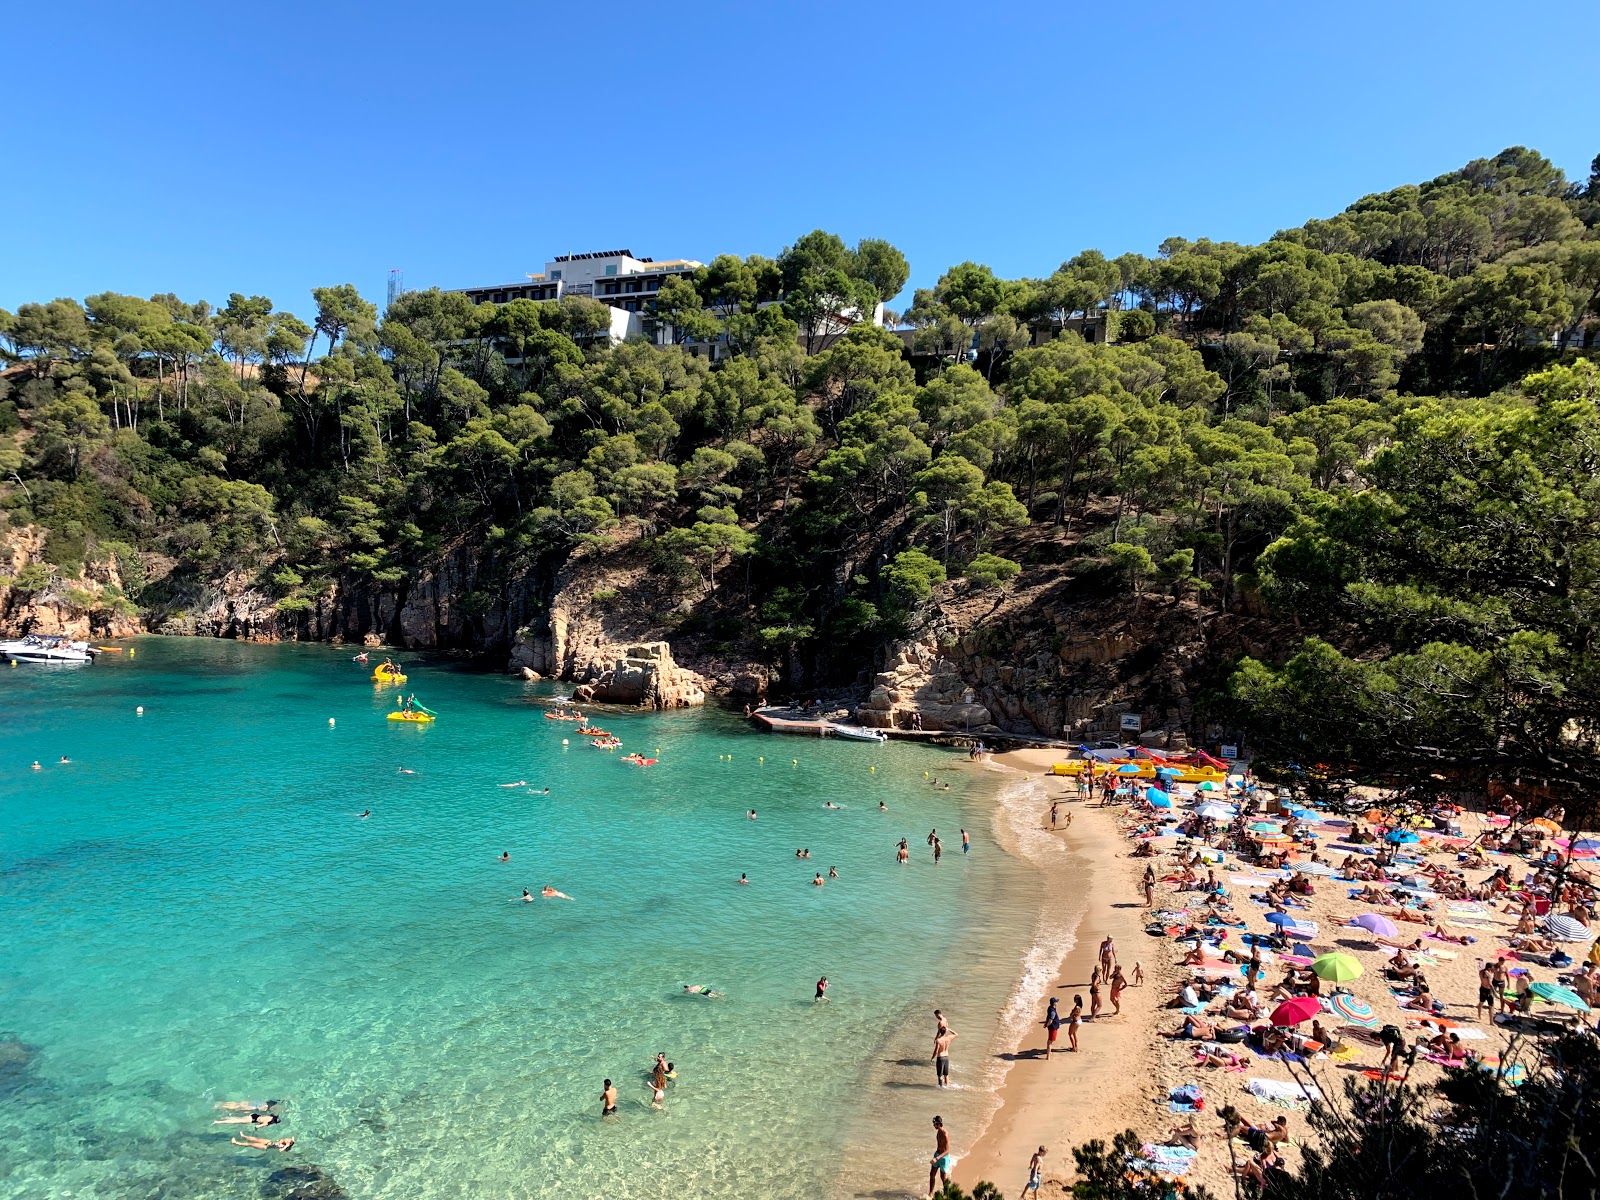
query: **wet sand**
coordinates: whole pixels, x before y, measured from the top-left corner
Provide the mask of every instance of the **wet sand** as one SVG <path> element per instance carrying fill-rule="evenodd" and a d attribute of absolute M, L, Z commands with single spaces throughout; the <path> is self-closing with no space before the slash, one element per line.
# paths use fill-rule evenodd
<path fill-rule="evenodd" d="M 1049 798 L 1061 797 L 1060 818 L 1072 814 L 1071 828 L 1055 832 L 1068 853 L 1054 870 L 1065 875 L 1079 901 L 1075 918 L 1075 941 L 1018 1043 L 1008 1048 L 1012 1066 L 999 1093 L 999 1107 L 987 1128 L 956 1165 L 955 1179 L 964 1187 L 989 1179 L 1008 1195 L 1022 1190 L 1031 1156 L 1041 1144 L 1047 1148 L 1045 1179 L 1065 1182 L 1073 1178 L 1071 1147 L 1122 1129 L 1146 1126 L 1150 1109 L 1146 1099 L 1156 1070 L 1155 1001 L 1159 956 L 1170 954 L 1171 943 L 1144 934 L 1145 912 L 1137 886 L 1144 862 L 1127 858 L 1128 845 L 1117 828 L 1118 809 L 1102 809 L 1065 797 L 1071 782 L 1050 777 L 1039 805 L 1039 825 L 1048 827 Z M 1079 1053 L 1071 1053 L 1065 1026 L 1058 1039 L 1059 1051 L 1045 1059 L 1043 1019 L 1047 995 L 1055 995 L 1064 1020 L 1076 995 L 1083 995 L 1085 1015 L 1089 1010 L 1089 982 L 1103 937 L 1114 938 L 1119 962 L 1131 980 L 1134 962 L 1142 962 L 1147 979 L 1143 987 L 1130 986 L 1122 995 L 1122 1015 L 1111 1015 L 1108 987 L 1102 984 L 1103 1015 L 1081 1025 Z M 1059 750 L 1023 750 L 997 756 L 997 766 L 1038 778 L 1063 756 Z"/>

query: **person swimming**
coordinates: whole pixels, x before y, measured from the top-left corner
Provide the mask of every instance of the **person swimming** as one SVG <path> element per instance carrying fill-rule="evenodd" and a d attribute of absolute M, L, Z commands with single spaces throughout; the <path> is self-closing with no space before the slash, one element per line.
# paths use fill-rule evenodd
<path fill-rule="evenodd" d="M 888 812 L 887 806 L 881 799 L 878 803 L 878 807 L 879 811 L 884 812 Z"/>
<path fill-rule="evenodd" d="M 218 1102 L 215 1106 L 218 1110 L 242 1112 L 266 1112 L 281 1105 L 281 1100 L 268 1100 L 263 1102 L 239 1101 L 230 1101 Z"/>
<path fill-rule="evenodd" d="M 741 885 L 748 885 L 749 882 L 746 876 L 746 872 L 741 874 L 737 883 Z"/>
<path fill-rule="evenodd" d="M 263 1126 L 269 1126 L 281 1122 L 281 1117 L 275 1113 L 252 1112 L 247 1115 L 234 1116 L 217 1119 L 211 1123 L 216 1124 L 245 1124 Z"/>
<path fill-rule="evenodd" d="M 68 764 L 71 760 L 66 756 L 64 755 L 59 758 L 59 764 L 64 765 Z"/>
<path fill-rule="evenodd" d="M 522 894 L 521 899 L 525 902 L 532 902 L 535 898 L 528 889 L 524 888 Z"/>
<path fill-rule="evenodd" d="M 820 887 L 824 886 L 825 882 L 821 873 L 817 873 L 812 881 L 814 886 Z"/>
<path fill-rule="evenodd" d="M 527 787 L 526 781 L 516 781 L 509 783 L 503 783 L 496 786 L 505 788 Z"/>
<path fill-rule="evenodd" d="M 367 819 L 370 815 L 370 809 L 365 809 L 361 814 L 357 814 L 358 819 Z"/>
<path fill-rule="evenodd" d="M 829 809 L 841 809 L 843 806 L 834 803 L 830 801 L 824 803 L 823 807 Z"/>
<path fill-rule="evenodd" d="M 837 879 L 839 876 L 836 867 L 830 866 L 828 874 L 829 878 Z"/>
<path fill-rule="evenodd" d="M 397 773 L 405 775 L 413 775 L 416 773 L 414 770 L 405 768 L 398 768 Z"/>
<path fill-rule="evenodd" d="M 713 985 L 682 985 L 686 994 L 703 996 L 707 998 L 719 998 L 724 994 L 715 990 Z M 671 1075 L 671 1064 L 669 1064 L 669 1078 Z"/>
<path fill-rule="evenodd" d="M 547 884 L 542 888 L 541 895 L 545 898 L 558 898 L 568 900 L 573 899 L 570 896 L 556 889 L 552 886 Z"/>
<path fill-rule="evenodd" d="M 230 1139 L 233 1144 L 238 1146 L 265 1150 L 272 1149 L 285 1152 L 292 1148 L 295 1143 L 296 1139 L 292 1137 L 275 1141 L 247 1135 L 241 1139 L 237 1137 Z"/>
<path fill-rule="evenodd" d="M 758 819 L 756 810 L 751 809 L 747 811 L 747 819 L 754 820 Z"/>
<path fill-rule="evenodd" d="M 499 857 L 498 861 L 503 862 L 509 862 L 511 857 L 508 852 L 503 852 Z"/>

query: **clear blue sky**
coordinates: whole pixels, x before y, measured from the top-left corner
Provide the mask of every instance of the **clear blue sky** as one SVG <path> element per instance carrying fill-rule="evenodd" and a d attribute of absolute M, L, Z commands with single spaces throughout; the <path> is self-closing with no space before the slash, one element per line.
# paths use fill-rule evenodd
<path fill-rule="evenodd" d="M 0 195 L 0 306 L 109 289 L 224 302 L 229 291 L 260 293 L 305 314 L 310 286 L 350 281 L 380 302 L 388 269 L 402 268 L 409 287 L 474 285 L 518 278 L 560 252 L 623 248 L 658 258 L 770 253 L 813 227 L 892 240 L 909 255 L 915 286 L 969 257 L 1007 276 L 1046 273 L 1082 247 L 1149 252 L 1168 234 L 1254 241 L 1387 187 L 1428 178 L 1515 143 L 1536 147 L 1577 177 L 1600 149 L 1593 112 L 1594 48 L 1584 4 L 1269 3 L 1013 4 L 728 3 L 200 4 L 171 0 L 157 5 L 33 3 L 6 19 L 8 133 Z"/>

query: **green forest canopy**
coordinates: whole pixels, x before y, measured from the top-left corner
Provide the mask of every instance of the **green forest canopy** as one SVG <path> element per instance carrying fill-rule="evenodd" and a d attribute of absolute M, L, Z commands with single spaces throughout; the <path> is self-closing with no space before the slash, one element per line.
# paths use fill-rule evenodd
<path fill-rule="evenodd" d="M 107 293 L 0 310 L 0 499 L 11 523 L 44 527 L 51 570 L 15 582 L 39 590 L 76 577 L 86 560 L 156 550 L 201 579 L 243 569 L 273 592 L 287 626 L 330 587 L 397 593 L 447 548 L 471 547 L 497 588 L 625 527 L 641 534 L 685 596 L 713 608 L 745 642 L 847 671 L 900 632 L 935 585 L 964 571 L 970 588 L 1008 587 L 1019 565 L 1004 555 L 1021 526 L 1055 528 L 1072 555 L 1141 594 L 1155 584 L 1223 610 L 1259 583 L 1282 612 L 1351 653 L 1420 655 L 1416 670 L 1440 670 L 1435 644 L 1479 656 L 1455 669 L 1493 673 L 1517 694 L 1558 686 L 1577 661 L 1575 625 L 1592 595 L 1588 542 L 1565 561 L 1549 540 L 1593 517 L 1575 439 L 1593 436 L 1593 344 L 1600 325 L 1600 167 L 1576 184 L 1536 152 L 1516 147 L 1420 185 L 1402 186 L 1253 246 L 1173 237 L 1152 257 L 1081 251 L 1044 277 L 1008 280 L 971 261 L 952 266 L 899 317 L 907 337 L 851 320 L 901 291 L 910 267 L 890 242 L 811 232 L 774 257 L 725 255 L 661 292 L 649 320 L 675 344 L 609 343 L 606 310 L 591 299 L 474 305 L 458 292 L 408 292 L 382 315 L 349 284 L 315 289 L 303 318 L 238 292 L 223 305 Z M 1271 706 L 1272 668 L 1259 666 L 1236 694 L 1287 737 L 1298 716 Z M 1546 710 L 1515 736 L 1540 755 L 1565 739 Z M 1493 496 L 1495 529 L 1486 532 L 1460 489 Z M 1477 742 L 1502 738 L 1506 716 L 1475 715 Z M 1494 569 L 1492 576 L 1451 566 L 1452 547 Z M 1545 585 L 1504 588 L 1537 561 Z M 1534 473 L 1495 473 L 1512 453 Z M 1346 729 L 1332 740 L 1351 754 L 1360 739 Z M 1467 736 L 1446 722 L 1426 737 Z"/>

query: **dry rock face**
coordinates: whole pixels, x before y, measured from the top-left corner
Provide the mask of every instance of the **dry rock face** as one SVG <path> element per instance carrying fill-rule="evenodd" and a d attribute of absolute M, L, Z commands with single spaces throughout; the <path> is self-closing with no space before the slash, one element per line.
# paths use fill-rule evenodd
<path fill-rule="evenodd" d="M 87 563 L 81 579 L 67 580 L 52 576 L 44 588 L 29 593 L 0 582 L 0 635 L 13 636 L 31 633 L 50 636 L 63 635 L 78 640 L 127 637 L 143 631 L 137 616 L 116 612 L 102 603 L 108 588 L 122 589 L 123 583 L 116 559 Z M 32 564 L 44 564 L 45 530 L 25 525 L 0 531 L 0 577 L 12 579 Z"/>
<path fill-rule="evenodd" d="M 675 664 L 669 643 L 658 641 L 627 646 L 609 667 L 595 663 L 588 669 L 587 678 L 575 689 L 574 696 L 579 701 L 631 705 L 659 709 L 698 706 L 704 704 L 706 695 L 701 677 Z"/>
<path fill-rule="evenodd" d="M 877 674 L 869 698 L 858 708 L 858 718 L 863 725 L 881 728 L 910 727 L 913 713 L 921 715 L 922 729 L 979 732 L 1000 732 L 988 708 L 976 701 L 975 693 L 956 662 L 939 656 L 936 650 L 919 642 L 900 645 L 888 669 Z"/>

